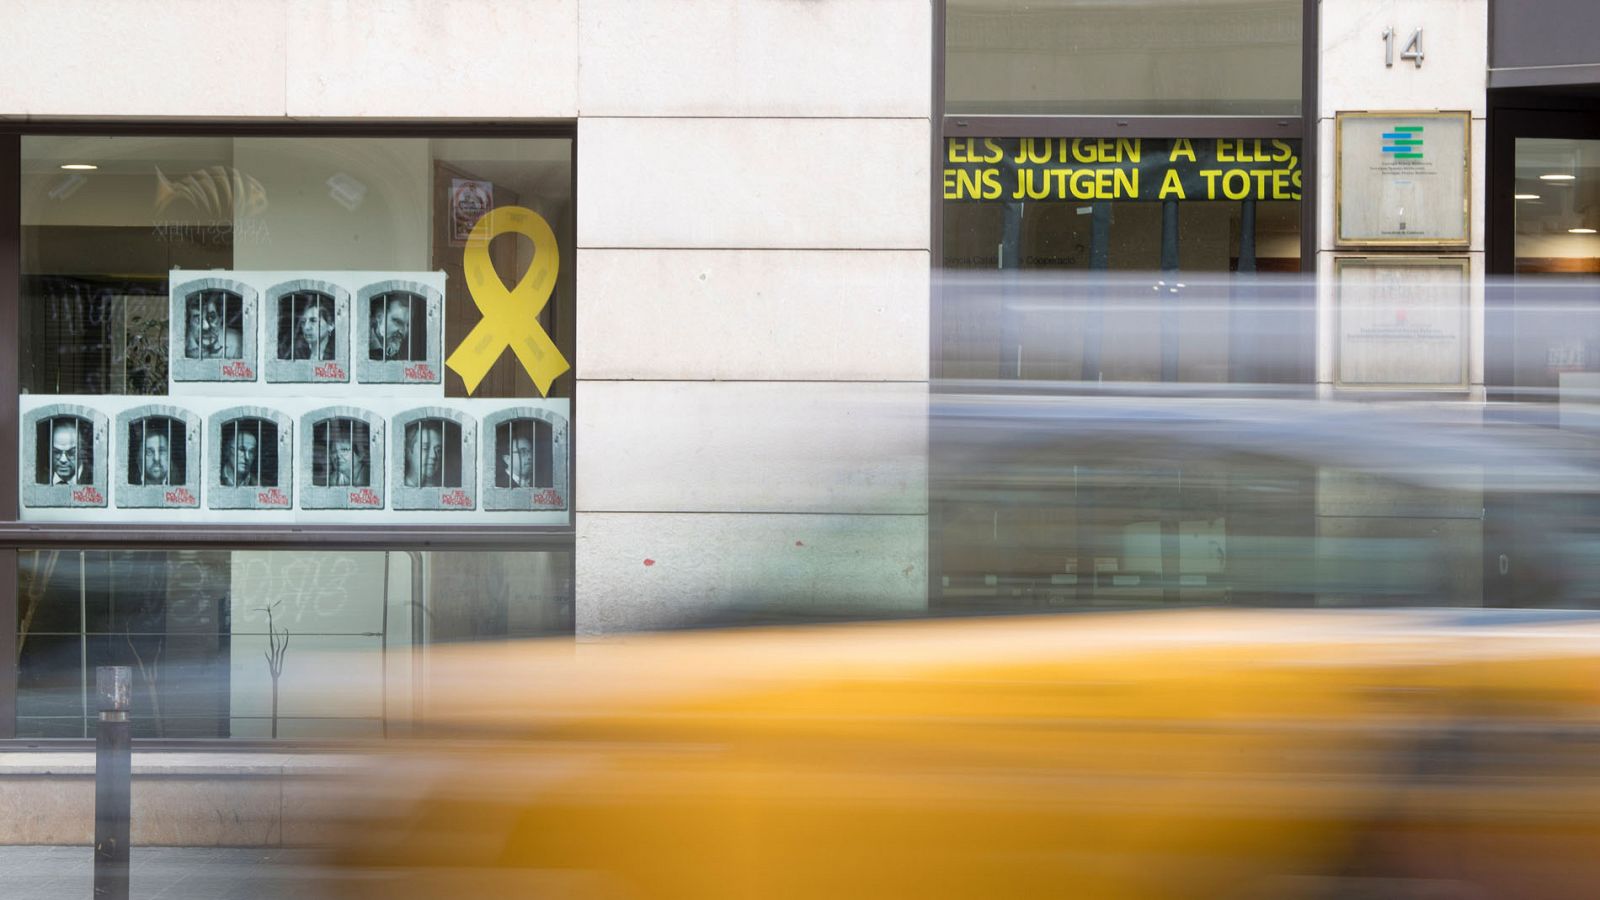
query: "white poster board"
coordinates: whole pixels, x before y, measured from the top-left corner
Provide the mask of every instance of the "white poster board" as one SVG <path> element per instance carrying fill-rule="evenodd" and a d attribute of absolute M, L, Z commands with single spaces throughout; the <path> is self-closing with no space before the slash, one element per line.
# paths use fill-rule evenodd
<path fill-rule="evenodd" d="M 43 522 L 419 525 L 442 524 L 556 525 L 570 522 L 570 404 L 566 399 L 446 398 L 441 376 L 443 272 L 262 272 L 174 270 L 170 276 L 171 348 L 176 364 L 165 395 L 21 395 L 19 419 L 25 437 L 19 459 L 23 520 Z M 64 458 L 53 481 L 53 451 Z"/>

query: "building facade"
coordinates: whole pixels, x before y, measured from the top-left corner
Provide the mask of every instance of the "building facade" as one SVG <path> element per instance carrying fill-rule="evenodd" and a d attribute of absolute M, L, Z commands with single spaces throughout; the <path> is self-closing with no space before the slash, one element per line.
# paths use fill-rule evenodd
<path fill-rule="evenodd" d="M 1486 289 L 1499 274 L 1594 274 L 1597 159 L 1595 13 L 1576 0 L 1182 0 L 1028 3 L 1011 0 L 584 0 L 162 4 L 7 4 L 13 47 L 0 70 L 0 343 L 16 363 L 0 369 L 0 458 L 14 461 L 18 489 L 0 491 L 0 739 L 81 739 L 89 734 L 88 682 L 95 664 L 135 665 L 142 738 L 367 738 L 403 729 L 426 701 L 426 647 L 442 642 L 556 634 L 592 639 L 770 602 L 899 614 L 975 597 L 1039 597 L 1101 565 L 1067 533 L 1048 564 L 950 542 L 977 527 L 1000 545 L 1001 514 L 930 498 L 929 384 L 941 379 L 1275 383 L 1323 396 L 1412 395 L 1470 404 L 1600 367 L 1583 338 L 1518 350 L 1517 304 Z M 1162 287 L 1258 272 L 1293 300 L 1293 335 L 1274 358 L 1202 340 L 1214 322 L 1131 318 L 1093 342 L 965 292 L 960 277 L 995 273 L 1155 273 Z M 1483 504 L 1407 505 L 1350 479 L 1321 474 L 1292 528 L 1307 537 L 1447 535 L 1462 604 L 1500 603 L 1515 587 L 1486 531 Z M 1458 275 L 1438 366 L 1396 374 L 1389 359 L 1356 357 L 1339 288 L 1381 271 L 1411 276 L 1431 266 Z M 1125 547 L 1154 540 L 1151 566 L 1201 579 L 1182 600 L 1226 603 L 1221 569 L 1163 548 L 1163 523 L 1113 522 Z M 1372 126 L 1371 154 L 1439 153 L 1434 182 L 1335 175 Z M 1203 509 L 1167 528 L 1221 541 L 1239 526 Z M 1562 165 L 1576 201 L 1513 199 Z M 354 659 L 344 689 L 328 691 L 328 659 Z M 1403 206 L 1422 218 L 1384 224 Z"/>

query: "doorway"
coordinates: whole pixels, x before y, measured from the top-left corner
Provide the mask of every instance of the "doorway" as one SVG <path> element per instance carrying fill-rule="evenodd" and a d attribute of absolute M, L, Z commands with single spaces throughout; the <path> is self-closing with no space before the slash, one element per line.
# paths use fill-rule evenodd
<path fill-rule="evenodd" d="M 1491 421 L 1537 431 L 1547 428 L 1563 432 L 1559 447 L 1591 440 L 1600 445 L 1600 191 L 1600 103 L 1584 97 L 1491 96 L 1487 191 L 1486 369 Z M 1486 473 L 1484 513 L 1484 604 L 1492 607 L 1591 607 L 1598 603 L 1584 548 L 1600 543 L 1600 513 L 1591 492 L 1576 484 L 1571 491 L 1537 491 L 1531 485 L 1540 468 L 1551 462 L 1539 441 L 1523 471 Z"/>

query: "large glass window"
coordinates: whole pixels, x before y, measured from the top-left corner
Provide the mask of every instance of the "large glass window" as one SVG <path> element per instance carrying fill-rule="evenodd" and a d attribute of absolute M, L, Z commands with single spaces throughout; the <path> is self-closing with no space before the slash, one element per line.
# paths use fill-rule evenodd
<path fill-rule="evenodd" d="M 17 736 L 78 739 L 92 733 L 94 667 L 133 667 L 135 736 L 156 738 L 334 738 L 375 736 L 406 724 L 425 677 L 427 648 L 436 642 L 572 634 L 570 435 L 574 349 L 572 141 L 564 137 L 263 137 L 34 135 L 21 138 L 17 469 L 24 474 L 18 512 L 21 521 L 112 529 L 152 550 L 17 550 Z M 526 529 L 528 551 L 496 552 L 461 533 L 488 535 L 499 525 Z M 151 534 L 189 531 L 213 541 L 211 526 L 226 527 L 232 549 L 188 550 Z M 304 527 L 338 526 L 340 549 L 301 549 Z"/>
<path fill-rule="evenodd" d="M 948 0 L 945 105 L 949 114 L 1206 115 L 1300 115 L 1303 2 L 1293 0 Z"/>
<path fill-rule="evenodd" d="M 132 667 L 134 735 L 151 738 L 371 738 L 409 727 L 417 690 L 426 686 L 425 648 L 434 643 L 570 634 L 572 630 L 571 555 L 566 552 L 107 551 L 41 550 L 18 553 L 18 738 L 81 738 L 93 736 L 95 666 L 122 665 Z"/>
<path fill-rule="evenodd" d="M 943 254 L 946 275 L 941 303 L 939 360 L 943 377 L 1039 380 L 1214 382 L 1281 379 L 1294 369 L 1283 341 L 1265 340 L 1299 299 L 1287 279 L 1300 271 L 1301 174 L 1298 141 L 1257 139 L 951 139 L 946 142 Z"/>
<path fill-rule="evenodd" d="M 1298 139 L 1042 138 L 947 138 L 943 182 L 943 259 L 936 352 L 947 398 L 934 423 L 932 488 L 936 523 L 936 603 L 947 608 L 1004 609 L 1163 603 L 1248 603 L 1270 594 L 1282 602 L 1311 602 L 1315 468 L 1265 447 L 1217 440 L 1201 406 L 1190 423 L 1181 397 L 1234 392 L 1243 384 L 1308 382 L 1314 302 L 1300 281 L 1302 177 Z M 1096 394 L 1110 388 L 1135 399 L 1125 401 L 1030 400 L 1028 394 Z M 1003 405 L 980 402 L 997 393 L 1009 398 Z"/>

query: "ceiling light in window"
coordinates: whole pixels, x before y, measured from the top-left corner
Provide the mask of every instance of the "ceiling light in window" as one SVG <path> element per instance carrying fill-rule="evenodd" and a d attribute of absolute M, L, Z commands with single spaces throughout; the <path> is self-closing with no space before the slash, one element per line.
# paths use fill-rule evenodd
<path fill-rule="evenodd" d="M 1597 233 L 1595 228 L 1579 227 L 1567 229 L 1570 234 L 1593 234 Z"/>
<path fill-rule="evenodd" d="M 1555 182 L 1565 182 L 1574 181 L 1576 176 L 1572 174 L 1560 173 L 1539 175 L 1540 180 Z"/>
<path fill-rule="evenodd" d="M 94 164 L 84 163 L 70 163 L 60 165 L 60 169 L 74 171 L 86 171 L 97 170 L 98 166 Z"/>
<path fill-rule="evenodd" d="M 1540 199 L 1540 195 L 1536 194 L 1522 193 L 1514 194 L 1514 199 L 1519 200 L 1536 200 Z"/>

